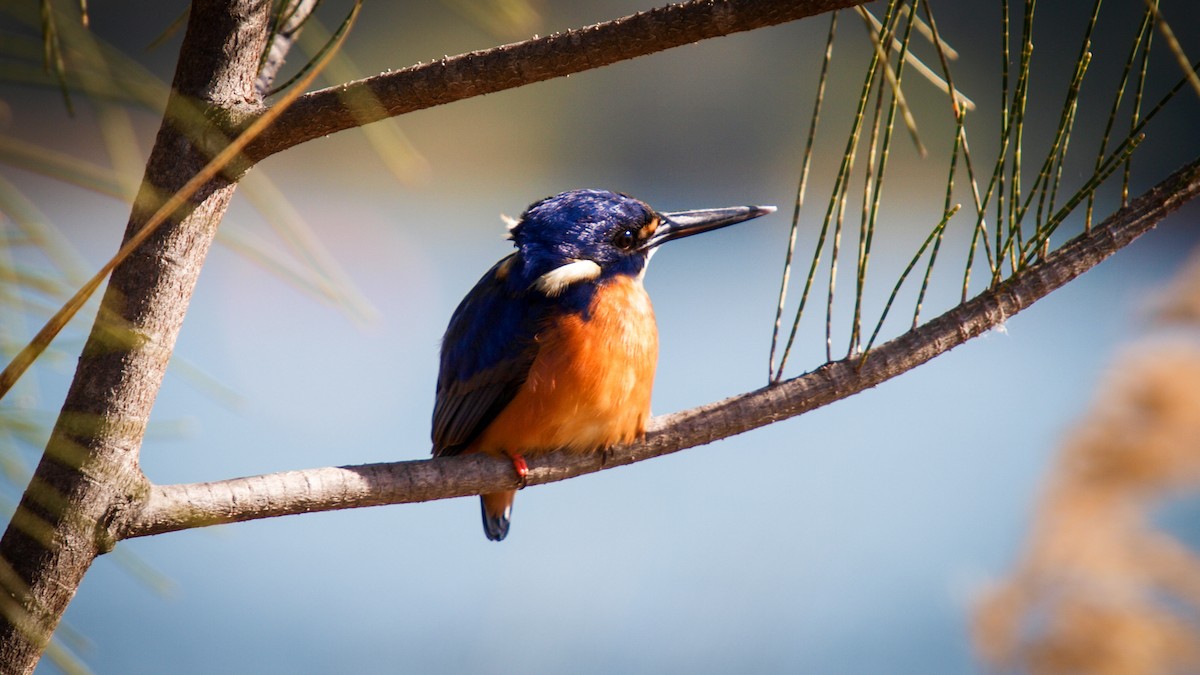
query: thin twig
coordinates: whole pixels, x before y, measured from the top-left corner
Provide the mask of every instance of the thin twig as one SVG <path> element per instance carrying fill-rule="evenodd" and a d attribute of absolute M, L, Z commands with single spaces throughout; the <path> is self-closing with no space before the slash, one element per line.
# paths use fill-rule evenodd
<path fill-rule="evenodd" d="M 690 0 L 599 24 L 490 49 L 458 55 L 305 94 L 265 133 L 245 150 L 252 162 L 293 146 L 385 118 L 584 71 L 711 38 L 791 21 L 858 4 L 866 0 L 794 0 L 766 2 L 759 0 Z M 357 109 L 352 102 L 359 100 L 378 101 L 370 110 Z"/>

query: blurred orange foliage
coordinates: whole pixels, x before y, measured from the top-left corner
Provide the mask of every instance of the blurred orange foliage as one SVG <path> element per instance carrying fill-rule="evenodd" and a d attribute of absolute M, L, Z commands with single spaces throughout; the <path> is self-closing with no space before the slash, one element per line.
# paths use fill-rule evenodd
<path fill-rule="evenodd" d="M 976 610 L 974 634 L 979 652 L 992 665 L 1003 670 L 1049 674 L 1070 673 L 1127 674 L 1200 672 L 1200 556 L 1173 536 L 1155 526 L 1152 516 L 1163 499 L 1200 489 L 1200 260 L 1197 256 L 1165 295 L 1156 313 L 1162 335 L 1152 336 L 1123 355 L 1101 388 L 1091 411 L 1069 436 L 1038 511 L 1028 547 L 1012 576 L 990 590 Z"/>

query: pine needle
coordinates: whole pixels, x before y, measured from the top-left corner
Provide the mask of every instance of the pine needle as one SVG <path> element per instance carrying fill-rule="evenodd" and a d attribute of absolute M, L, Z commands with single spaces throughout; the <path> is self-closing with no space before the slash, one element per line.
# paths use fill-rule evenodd
<path fill-rule="evenodd" d="M 306 77 L 306 84 L 291 91 L 261 116 L 210 161 L 178 191 L 159 207 L 143 227 L 128 240 L 117 253 L 86 283 L 63 306 L 0 374 L 0 398 L 4 397 L 38 357 L 86 302 L 112 270 L 148 239 L 167 218 L 185 204 L 193 194 L 222 170 L 255 138 L 265 130 L 302 92 L 304 87 L 319 74 L 320 70 L 332 55 L 332 50 Z M 362 7 L 362 0 L 355 3 L 351 21 Z"/>

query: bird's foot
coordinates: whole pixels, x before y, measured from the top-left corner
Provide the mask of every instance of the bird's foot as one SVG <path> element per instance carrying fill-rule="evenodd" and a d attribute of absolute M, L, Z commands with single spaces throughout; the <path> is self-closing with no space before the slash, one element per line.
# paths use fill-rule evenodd
<path fill-rule="evenodd" d="M 522 489 L 526 486 L 528 471 L 528 466 L 526 461 L 522 455 L 512 455 L 511 459 L 514 469 L 518 476 L 519 480 L 518 489 Z"/>

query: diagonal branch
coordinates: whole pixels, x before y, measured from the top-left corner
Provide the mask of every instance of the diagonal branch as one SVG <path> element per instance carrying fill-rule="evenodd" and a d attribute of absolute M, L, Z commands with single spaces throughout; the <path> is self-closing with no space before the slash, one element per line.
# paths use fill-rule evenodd
<path fill-rule="evenodd" d="M 1154 227 L 1161 220 L 1200 193 L 1200 161 L 1196 159 L 1094 228 L 992 289 L 872 351 L 865 361 L 859 358 L 828 363 L 814 371 L 785 382 L 685 411 L 653 419 L 645 441 L 613 449 L 606 458 L 556 453 L 531 461 L 528 484 L 553 482 L 694 447 L 801 414 L 865 390 L 909 370 L 1005 322 L 1010 317 L 1080 275 Z M 113 524 L 115 538 L 137 537 L 202 526 L 309 512 L 459 497 L 516 487 L 510 463 L 484 455 L 294 471 L 206 483 L 153 486 L 144 505 Z"/>
<path fill-rule="evenodd" d="M 464 54 L 305 94 L 245 151 L 253 162 L 301 143 L 389 117 L 567 75 L 711 38 L 783 23 L 859 4 L 865 0 L 694 0 L 540 38 Z"/>

